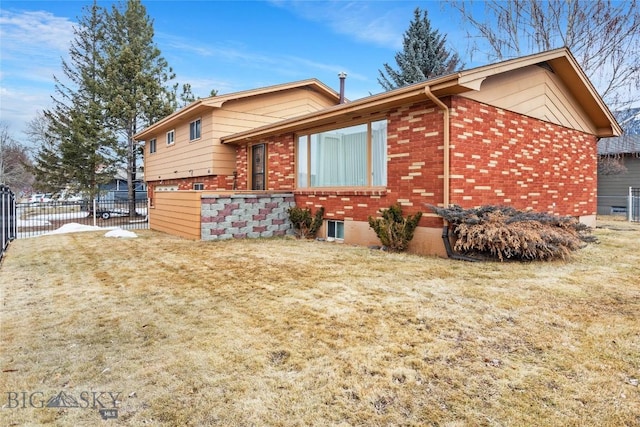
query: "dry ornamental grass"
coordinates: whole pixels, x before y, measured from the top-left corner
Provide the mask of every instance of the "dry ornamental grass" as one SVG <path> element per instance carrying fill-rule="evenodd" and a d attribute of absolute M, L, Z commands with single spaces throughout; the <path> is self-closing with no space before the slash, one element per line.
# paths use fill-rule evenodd
<path fill-rule="evenodd" d="M 594 233 L 600 241 L 576 252 L 564 261 L 521 263 L 472 263 L 383 252 L 337 244 L 286 239 L 194 242 L 142 230 L 137 239 L 107 239 L 99 232 L 49 236 L 13 241 L 0 269 L 0 351 L 1 425 L 254 426 L 640 426 L 640 337 L 639 224 L 607 221 Z M 33 408 L 27 398 L 36 391 L 35 403 L 53 396 L 74 397 L 81 407 Z M 97 409 L 111 407 L 112 392 L 118 417 L 104 422 Z M 104 392 L 95 403 L 93 392 Z"/>

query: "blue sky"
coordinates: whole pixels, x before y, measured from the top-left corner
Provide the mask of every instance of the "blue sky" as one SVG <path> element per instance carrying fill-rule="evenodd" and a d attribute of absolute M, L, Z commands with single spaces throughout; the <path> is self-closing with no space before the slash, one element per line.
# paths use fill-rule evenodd
<path fill-rule="evenodd" d="M 190 83 L 195 96 L 207 97 L 213 88 L 221 94 L 310 78 L 317 78 L 334 89 L 339 90 L 338 72 L 347 72 L 346 97 L 352 100 L 383 91 L 377 82 L 378 71 L 386 61 L 395 67 L 394 54 L 402 48 L 402 36 L 413 16 L 416 6 L 428 11 L 432 25 L 448 37 L 450 48 L 457 49 L 464 58 L 466 41 L 456 13 L 447 9 L 442 3 L 433 1 L 180 1 L 143 0 L 149 16 L 154 20 L 155 42 L 176 73 L 175 83 Z M 73 26 L 89 1 L 2 1 L 0 5 L 0 120 L 9 125 L 9 131 L 19 140 L 26 142 L 22 131 L 37 111 L 50 107 L 50 96 L 54 94 L 53 76 L 62 77 L 61 59 L 67 56 L 69 41 L 73 39 Z M 114 2 L 98 2 L 103 6 L 110 6 Z"/>

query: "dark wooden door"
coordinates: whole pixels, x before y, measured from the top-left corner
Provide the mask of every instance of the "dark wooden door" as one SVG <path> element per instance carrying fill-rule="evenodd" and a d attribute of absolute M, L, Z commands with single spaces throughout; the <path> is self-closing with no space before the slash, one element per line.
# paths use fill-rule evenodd
<path fill-rule="evenodd" d="M 258 144 L 251 147 L 252 180 L 251 189 L 254 190 L 265 190 L 265 175 L 266 151 L 265 144 Z"/>

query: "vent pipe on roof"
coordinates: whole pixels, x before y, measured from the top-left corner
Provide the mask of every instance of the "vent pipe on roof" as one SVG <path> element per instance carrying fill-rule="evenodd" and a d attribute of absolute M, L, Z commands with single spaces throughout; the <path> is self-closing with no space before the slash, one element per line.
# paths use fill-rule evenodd
<path fill-rule="evenodd" d="M 339 103 L 342 104 L 345 102 L 345 80 L 347 76 L 348 75 L 344 72 L 339 72 L 338 76 L 340 80 L 340 94 Z"/>

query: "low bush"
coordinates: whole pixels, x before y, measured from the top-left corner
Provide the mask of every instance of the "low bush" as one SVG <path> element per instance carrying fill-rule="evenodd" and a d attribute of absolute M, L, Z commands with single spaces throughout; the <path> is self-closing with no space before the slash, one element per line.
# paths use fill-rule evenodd
<path fill-rule="evenodd" d="M 302 208 L 295 206 L 288 209 L 289 220 L 290 220 L 293 226 L 295 235 L 299 238 L 306 238 L 310 239 L 314 238 L 322 225 L 324 213 L 324 208 L 320 207 L 316 210 L 315 215 L 312 215 L 311 210 L 307 208 Z"/>
<path fill-rule="evenodd" d="M 419 212 L 412 216 L 403 217 L 400 204 L 394 204 L 388 209 L 381 209 L 382 218 L 375 218 L 368 216 L 369 224 L 387 250 L 395 252 L 400 252 L 406 250 L 410 241 L 412 240 L 415 230 L 423 213 Z"/>
<path fill-rule="evenodd" d="M 595 238 L 589 234 L 590 228 L 573 217 L 562 217 L 531 211 L 519 211 L 511 207 L 486 205 L 478 208 L 464 210 L 457 205 L 450 208 L 429 207 L 436 213 L 448 221 L 456 238 L 454 249 L 459 252 L 486 256 L 504 261 L 505 259 L 526 260 L 538 260 L 565 259 L 571 252 L 583 247 L 586 242 L 595 242 Z"/>

